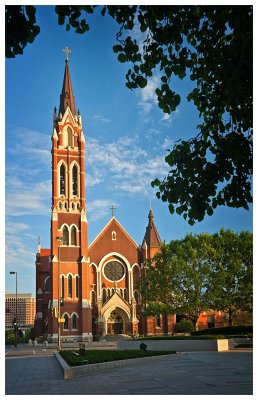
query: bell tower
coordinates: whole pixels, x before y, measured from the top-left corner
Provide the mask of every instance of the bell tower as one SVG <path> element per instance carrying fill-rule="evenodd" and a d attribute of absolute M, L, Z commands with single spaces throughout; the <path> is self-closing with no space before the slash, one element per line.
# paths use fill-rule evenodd
<path fill-rule="evenodd" d="M 64 51 L 66 55 L 63 83 L 58 113 L 55 106 L 53 117 L 52 154 L 52 202 L 51 225 L 51 272 L 52 292 L 51 307 L 57 307 L 60 298 L 60 315 L 62 319 L 60 326 L 60 334 L 62 339 L 67 336 L 82 340 L 91 334 L 91 312 L 88 295 L 89 291 L 89 279 L 87 225 L 85 191 L 85 140 L 82 128 L 82 120 L 79 110 L 76 112 L 70 72 L 68 56 L 70 51 L 67 47 Z M 55 341 L 57 337 L 58 327 L 57 319 L 49 315 L 48 333 Z"/>

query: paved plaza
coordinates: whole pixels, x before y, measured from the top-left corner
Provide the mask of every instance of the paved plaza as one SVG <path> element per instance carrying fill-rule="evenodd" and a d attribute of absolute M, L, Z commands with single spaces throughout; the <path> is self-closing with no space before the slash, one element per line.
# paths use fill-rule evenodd
<path fill-rule="evenodd" d="M 253 355 L 251 350 L 220 352 L 191 352 L 172 355 L 162 360 L 152 361 L 144 365 L 132 365 L 96 373 L 68 380 L 64 380 L 56 360 L 53 354 L 54 349 L 28 349 L 23 349 L 19 354 L 14 351 L 6 352 L 6 395 L 49 395 L 53 394 L 60 395 L 70 394 L 87 395 L 200 395 L 252 395 L 253 373 L 252 367 Z"/>

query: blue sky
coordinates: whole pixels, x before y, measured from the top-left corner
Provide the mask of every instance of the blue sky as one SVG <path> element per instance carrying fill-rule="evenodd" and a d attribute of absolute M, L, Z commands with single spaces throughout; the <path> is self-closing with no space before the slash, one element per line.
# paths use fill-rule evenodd
<path fill-rule="evenodd" d="M 6 242 L 6 291 L 11 294 L 15 289 L 15 281 L 10 271 L 18 271 L 18 292 L 35 293 L 35 258 L 38 236 L 43 248 L 48 248 L 50 243 L 51 183 L 51 153 L 52 116 L 54 107 L 58 108 L 63 79 L 65 55 L 62 51 L 67 45 L 72 51 L 69 61 L 76 107 L 80 109 L 86 141 L 86 189 L 89 245 L 111 218 L 110 206 L 115 205 L 117 219 L 137 243 L 141 243 L 147 226 L 150 203 L 154 212 L 156 226 L 162 239 L 168 241 L 184 237 L 186 233 L 216 232 L 223 227 L 236 231 L 252 230 L 252 209 L 248 211 L 223 207 L 215 210 L 214 215 L 191 227 L 180 217 L 169 213 L 167 204 L 157 199 L 150 185 L 151 180 L 164 177 L 168 171 L 164 159 L 167 149 L 172 147 L 176 140 L 194 136 L 198 117 L 193 105 L 184 99 L 191 88 L 190 80 L 173 81 L 173 87 L 181 96 L 181 103 L 176 112 L 170 116 L 166 115 L 158 108 L 153 88 L 159 79 L 158 72 L 153 76 L 144 90 L 131 91 L 125 87 L 125 75 L 130 65 L 119 63 L 112 49 L 118 27 L 110 17 L 101 17 L 98 12 L 89 17 L 90 31 L 82 36 L 71 31 L 66 33 L 64 26 L 59 27 L 53 6 L 39 6 L 37 10 L 37 20 L 42 30 L 33 44 L 26 47 L 23 55 L 5 62 L 5 120 L 6 216 L 5 220 Z M 140 40 L 140 31 L 136 28 L 133 33 Z"/>

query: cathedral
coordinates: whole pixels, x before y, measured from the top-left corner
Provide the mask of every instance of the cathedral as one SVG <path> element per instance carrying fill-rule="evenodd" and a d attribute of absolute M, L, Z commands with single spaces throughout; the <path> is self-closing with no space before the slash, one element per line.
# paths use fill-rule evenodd
<path fill-rule="evenodd" d="M 85 162 L 85 138 L 82 127 L 82 118 L 79 111 L 76 111 L 68 59 L 69 50 L 67 49 L 62 90 L 60 97 L 59 110 L 54 109 L 53 118 L 52 149 L 52 196 L 51 219 L 51 249 L 43 249 L 39 243 L 36 258 L 36 312 L 34 328 L 34 336 L 57 342 L 58 336 L 63 341 L 84 341 L 108 335 L 153 335 L 170 334 L 174 332 L 174 326 L 179 315 L 147 317 L 142 314 L 143 302 L 140 291 L 141 282 L 144 278 L 144 267 L 146 260 L 151 259 L 160 248 L 162 242 L 155 224 L 153 210 L 149 210 L 147 225 L 141 246 L 137 244 L 115 217 L 113 212 L 110 220 L 90 245 L 88 242 L 87 202 L 85 196 Z M 198 321 L 198 327 L 203 328 L 215 326 L 220 326 L 224 323 L 222 314 L 211 312 L 201 312 Z"/>
<path fill-rule="evenodd" d="M 138 245 L 114 216 L 110 220 L 92 243 L 88 244 L 87 233 L 88 229 L 87 214 L 87 204 L 85 196 L 85 139 L 80 112 L 76 110 L 68 59 L 68 54 L 65 61 L 65 68 L 59 110 L 54 109 L 53 118 L 52 149 L 52 198 L 51 221 L 51 249 L 43 249 L 39 243 L 36 258 L 36 303 L 35 336 L 45 338 L 50 341 L 56 341 L 58 334 L 58 322 L 56 310 L 60 308 L 60 334 L 62 341 L 71 340 L 87 340 L 104 335 L 124 334 L 128 335 L 147 334 L 164 334 L 172 331 L 176 316 L 171 316 L 163 322 L 162 316 L 146 317 L 142 315 L 142 300 L 140 292 L 140 283 L 143 278 L 144 262 L 152 257 L 160 248 L 161 240 L 154 222 L 153 210 L 149 210 L 147 226 L 141 246 Z"/>

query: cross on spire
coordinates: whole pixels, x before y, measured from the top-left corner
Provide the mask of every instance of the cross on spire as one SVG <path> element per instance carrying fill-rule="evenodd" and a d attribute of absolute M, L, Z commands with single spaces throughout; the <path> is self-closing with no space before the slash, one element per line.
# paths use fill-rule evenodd
<path fill-rule="evenodd" d="M 71 50 L 66 46 L 65 50 L 64 48 L 63 51 L 66 55 L 66 60 L 68 60 L 68 54 L 71 53 Z"/>
<path fill-rule="evenodd" d="M 114 217 L 114 210 L 117 208 L 112 205 L 112 207 L 110 208 L 112 211 L 112 217 Z"/>

